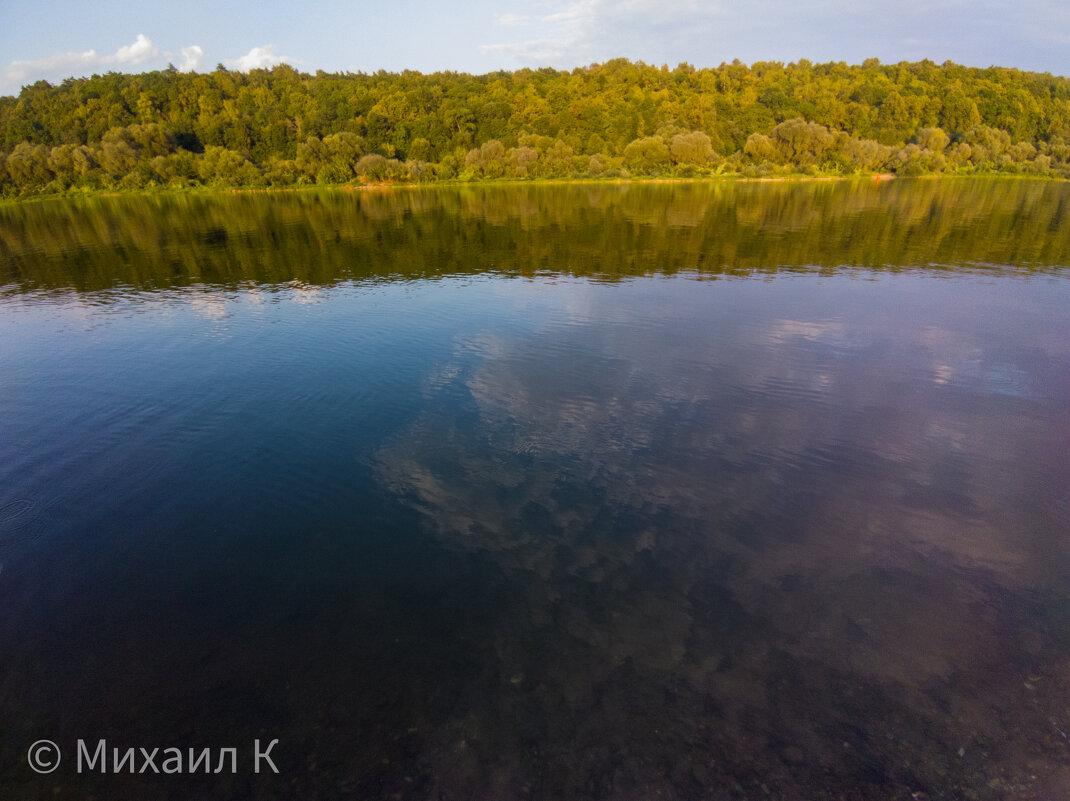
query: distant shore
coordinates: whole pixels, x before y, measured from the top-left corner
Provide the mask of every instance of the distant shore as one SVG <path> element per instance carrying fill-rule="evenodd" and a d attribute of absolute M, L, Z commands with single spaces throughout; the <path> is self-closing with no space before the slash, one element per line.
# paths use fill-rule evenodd
<path fill-rule="evenodd" d="M 992 172 L 955 174 L 941 173 L 903 177 L 890 173 L 844 175 L 827 174 L 809 175 L 744 176 L 738 174 L 691 177 L 573 178 L 446 180 L 427 182 L 383 182 L 298 185 L 273 187 L 207 186 L 176 187 L 166 186 L 125 190 L 110 189 L 86 189 L 70 190 L 60 193 L 42 193 L 22 197 L 0 199 L 0 206 L 42 201 L 82 198 L 162 196 L 172 195 L 255 194 L 283 194 L 328 191 L 343 191 L 352 192 L 447 188 L 503 187 L 589 185 L 594 186 L 722 184 L 736 183 L 757 184 L 778 183 L 869 182 L 882 183 L 894 180 L 1022 180 L 1042 182 L 1065 182 L 1069 179 L 1056 176 Z"/>

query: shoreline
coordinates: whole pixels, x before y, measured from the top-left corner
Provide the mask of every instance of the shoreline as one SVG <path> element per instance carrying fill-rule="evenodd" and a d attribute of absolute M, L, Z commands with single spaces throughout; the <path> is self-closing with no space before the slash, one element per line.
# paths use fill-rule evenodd
<path fill-rule="evenodd" d="M 985 172 L 981 173 L 935 173 L 912 176 L 898 176 L 893 173 L 878 173 L 843 175 L 804 175 L 746 176 L 741 174 L 685 177 L 492 179 L 470 181 L 447 180 L 418 183 L 407 182 L 351 183 L 321 185 L 317 184 L 264 187 L 190 186 L 185 187 L 163 186 L 125 190 L 121 189 L 84 189 L 68 190 L 62 193 L 36 194 L 22 197 L 0 198 L 0 206 L 55 200 L 126 197 L 140 197 L 176 195 L 263 194 L 332 191 L 357 192 L 386 192 L 398 190 L 474 187 L 595 185 L 623 186 L 627 185 L 706 184 L 748 183 L 755 184 L 852 182 L 867 181 L 877 183 L 902 180 L 1019 180 L 1049 182 L 1066 182 L 1070 180 L 1059 176 L 1013 173 Z"/>

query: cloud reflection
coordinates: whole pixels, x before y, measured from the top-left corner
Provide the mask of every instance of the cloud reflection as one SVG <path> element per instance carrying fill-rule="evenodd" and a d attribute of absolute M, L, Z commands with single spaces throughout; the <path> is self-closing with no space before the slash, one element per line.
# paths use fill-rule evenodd
<path fill-rule="evenodd" d="M 806 754 L 849 772 L 839 727 L 860 711 L 839 694 L 845 681 L 871 697 L 865 714 L 889 708 L 889 721 L 863 721 L 924 751 L 929 736 L 949 745 L 964 735 L 932 700 L 971 710 L 976 730 L 997 736 L 1000 724 L 982 713 L 975 682 L 1016 683 L 1020 654 L 1036 671 L 1054 647 L 1040 619 L 1022 615 L 1037 598 L 1058 598 L 1070 559 L 1058 526 L 1067 493 L 1046 476 L 1067 474 L 1062 448 L 1068 429 L 1053 405 L 1001 390 L 1007 381 L 1031 386 L 1038 397 L 1059 397 L 1051 362 L 1029 346 L 1030 331 L 994 343 L 978 319 L 952 313 L 942 321 L 959 347 L 1000 368 L 996 379 L 961 380 L 933 326 L 906 327 L 873 305 L 894 302 L 919 317 L 937 316 L 948 289 L 998 311 L 1000 296 L 976 285 L 934 286 L 932 278 L 888 277 L 877 294 L 858 281 L 841 293 L 839 317 L 806 319 L 807 292 L 757 292 L 683 280 L 625 286 L 593 294 L 583 282 L 564 283 L 549 292 L 566 311 L 575 292 L 585 297 L 583 315 L 556 315 L 534 336 L 494 337 L 495 348 L 469 349 L 427 383 L 423 413 L 378 455 L 381 481 L 422 515 L 425 525 L 448 547 L 486 556 L 524 600 L 504 612 L 494 638 L 505 673 L 552 679 L 530 663 L 533 641 L 575 667 L 543 703 L 569 705 L 579 714 L 624 669 L 657 686 L 686 687 L 676 703 L 713 703 L 724 731 L 744 743 L 747 731 L 792 738 Z M 813 685 L 810 704 L 785 708 L 792 683 Z"/>

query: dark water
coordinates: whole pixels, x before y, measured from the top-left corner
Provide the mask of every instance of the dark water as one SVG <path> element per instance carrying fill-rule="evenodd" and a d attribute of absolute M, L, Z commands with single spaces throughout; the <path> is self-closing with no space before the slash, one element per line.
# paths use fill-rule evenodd
<path fill-rule="evenodd" d="M 877 184 L 501 188 L 356 193 L 112 198 L 0 208 L 0 799 L 1061 799 L 1070 797 L 1070 196 L 1068 184 L 976 180 Z M 238 748 L 238 773 L 102 775 L 76 771 L 77 740 L 138 748 Z M 27 764 L 27 747 L 45 737 L 64 751 L 59 769 L 41 778 Z M 274 739 L 278 773 L 253 774 L 252 742 Z"/>

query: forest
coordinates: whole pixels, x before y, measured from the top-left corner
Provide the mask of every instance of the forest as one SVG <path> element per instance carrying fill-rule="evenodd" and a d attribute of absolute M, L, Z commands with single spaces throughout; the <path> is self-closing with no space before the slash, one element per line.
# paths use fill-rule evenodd
<path fill-rule="evenodd" d="M 459 73 L 302 73 L 285 64 L 266 70 L 183 73 L 174 68 L 138 74 L 112 73 L 24 87 L 17 97 L 0 97 L 0 196 L 13 197 L 70 192 L 200 186 L 249 187 L 533 179 L 874 174 L 1017 173 L 1070 178 L 1070 78 L 999 67 L 985 69 L 929 62 L 885 64 L 871 58 L 860 65 L 762 62 L 697 69 L 684 62 L 673 69 L 618 59 L 568 71 L 545 69 L 472 75 Z"/>

